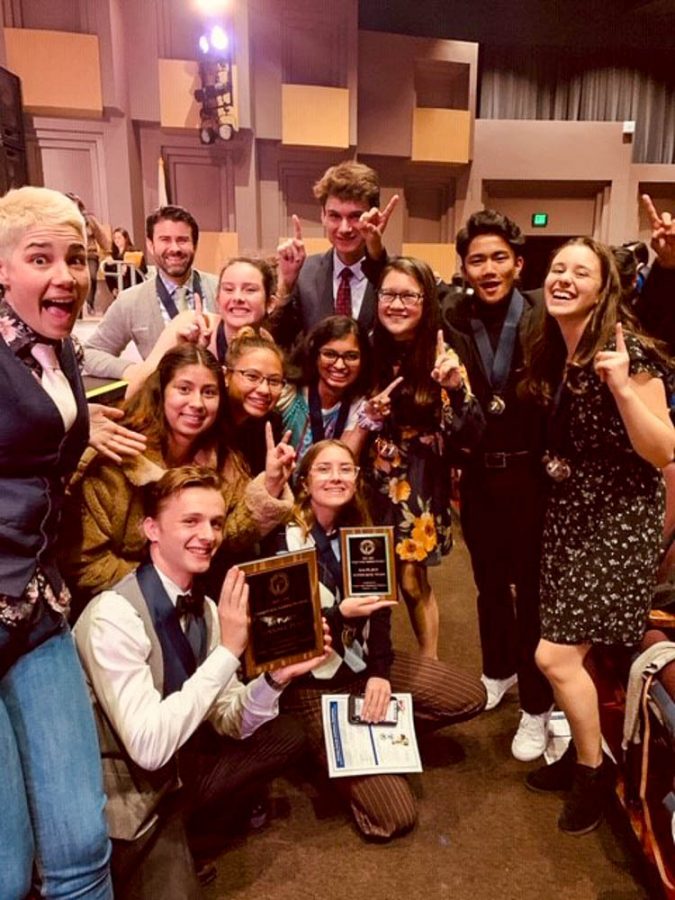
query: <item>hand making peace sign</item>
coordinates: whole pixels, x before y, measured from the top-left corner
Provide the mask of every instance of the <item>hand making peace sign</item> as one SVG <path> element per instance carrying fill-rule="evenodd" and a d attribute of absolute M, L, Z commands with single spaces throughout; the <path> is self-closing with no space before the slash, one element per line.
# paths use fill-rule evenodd
<path fill-rule="evenodd" d="M 267 449 L 265 471 L 265 486 L 270 495 L 278 498 L 281 494 L 289 479 L 294 467 L 296 455 L 295 449 L 290 445 L 291 431 L 286 432 L 279 443 L 275 445 L 272 427 L 270 422 L 265 423 L 265 437 Z"/>
<path fill-rule="evenodd" d="M 384 247 L 382 238 L 392 213 L 399 201 L 399 195 L 395 194 L 386 206 L 384 210 L 374 207 L 362 214 L 356 226 L 364 240 L 368 254 L 373 259 L 378 259 L 383 255 Z"/>

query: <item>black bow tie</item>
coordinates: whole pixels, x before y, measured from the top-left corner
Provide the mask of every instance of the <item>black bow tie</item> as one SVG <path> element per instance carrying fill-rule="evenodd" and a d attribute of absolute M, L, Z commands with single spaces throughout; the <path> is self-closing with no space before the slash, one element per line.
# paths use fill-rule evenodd
<path fill-rule="evenodd" d="M 178 595 L 176 603 L 176 611 L 180 617 L 190 615 L 197 617 L 202 617 L 204 609 L 204 596 L 198 592 L 194 591 L 188 594 Z"/>

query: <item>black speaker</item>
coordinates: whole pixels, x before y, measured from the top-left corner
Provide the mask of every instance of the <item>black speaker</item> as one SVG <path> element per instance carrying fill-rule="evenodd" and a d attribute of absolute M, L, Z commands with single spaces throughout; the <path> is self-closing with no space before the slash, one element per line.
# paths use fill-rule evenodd
<path fill-rule="evenodd" d="M 11 188 L 26 185 L 28 180 L 20 78 L 0 66 L 0 193 L 4 193 Z"/>

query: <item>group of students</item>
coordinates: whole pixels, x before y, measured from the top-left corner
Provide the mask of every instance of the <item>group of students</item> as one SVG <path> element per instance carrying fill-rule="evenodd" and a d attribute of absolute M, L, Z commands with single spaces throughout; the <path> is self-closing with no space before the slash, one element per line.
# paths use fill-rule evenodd
<path fill-rule="evenodd" d="M 612 770 L 602 755 L 596 692 L 582 663 L 593 644 L 637 643 L 643 630 L 658 556 L 663 493 L 660 469 L 672 460 L 675 438 L 666 403 L 667 352 L 628 316 L 611 252 L 588 237 L 569 242 L 554 255 L 541 300 L 517 291 L 523 238 L 514 223 L 491 210 L 473 214 L 458 236 L 457 248 L 471 292 L 450 300 L 425 262 L 386 255 L 382 237 L 397 198 L 380 212 L 376 176 L 360 163 L 344 163 L 330 169 L 316 187 L 331 253 L 306 260 L 300 227 L 279 249 L 277 283 L 267 263 L 245 256 L 227 262 L 214 289 L 219 313 L 193 279 L 189 304 L 177 290 L 192 272 L 188 242 L 197 240 L 190 214 L 167 207 L 148 218 L 148 244 L 160 268 L 145 326 L 133 330 L 145 347 L 140 364 L 113 359 L 143 285 L 123 291 L 85 353 L 130 382 L 121 421 L 104 412 L 88 433 L 87 412 L 71 331 L 88 289 L 85 224 L 73 203 L 57 192 L 27 187 L 0 198 L 0 357 L 6 401 L 0 432 L 1 551 L 0 638 L 0 743 L 8 774 L 1 785 L 0 865 L 10 898 L 24 898 L 35 881 L 44 896 L 112 897 L 109 833 L 113 839 L 112 867 L 116 896 L 200 896 L 188 845 L 191 828 L 214 819 L 299 755 L 304 741 L 325 766 L 319 698 L 324 690 L 365 694 L 364 719 L 379 722 L 394 691 L 411 691 L 419 729 L 439 728 L 497 705 L 517 678 L 523 714 L 512 752 L 525 761 L 542 755 L 553 697 L 569 718 L 574 741 L 561 761 L 527 775 L 533 790 L 569 790 L 559 827 L 577 835 L 597 826 L 608 796 Z M 247 641 L 247 586 L 236 564 L 261 554 L 309 547 L 318 553 L 325 640 L 323 657 L 241 683 L 235 674 Z M 451 548 L 451 466 L 461 467 L 461 515 L 476 582 L 483 665 L 481 680 L 438 660 L 439 612 L 426 572 Z M 390 646 L 391 602 L 343 595 L 339 527 L 371 523 L 393 525 L 399 584 L 419 646 L 419 654 L 403 654 Z M 414 796 L 400 775 L 341 779 L 337 782 L 363 834 L 386 839 L 410 829 L 416 816 Z M 651 210 L 659 279 L 675 268 L 675 235 L 670 217 Z M 78 614 L 74 640 L 89 683 L 95 717 L 66 621 L 71 591 Z M 323 277 L 334 302 L 317 321 L 310 321 L 326 298 L 307 299 Z M 661 288 L 642 318 L 664 319 Z M 310 325 L 289 357 L 278 344 Z M 107 795 L 105 821 L 97 729 Z"/>

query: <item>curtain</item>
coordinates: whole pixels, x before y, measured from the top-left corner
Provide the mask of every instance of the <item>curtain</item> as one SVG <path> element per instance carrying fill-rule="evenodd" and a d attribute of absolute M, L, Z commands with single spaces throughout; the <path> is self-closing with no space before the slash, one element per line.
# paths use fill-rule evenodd
<path fill-rule="evenodd" d="M 486 47 L 482 53 L 482 69 L 479 104 L 479 118 L 611 121 L 635 120 L 636 126 L 633 147 L 633 162 L 675 164 L 675 79 L 672 62 L 656 55 L 646 59 L 628 51 L 621 56 L 591 50 L 581 53 L 558 47 L 521 49 Z"/>

